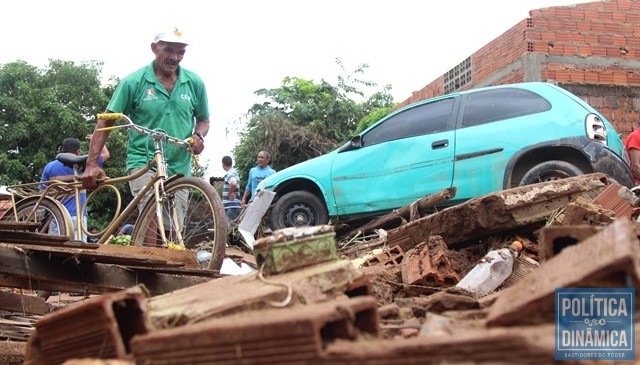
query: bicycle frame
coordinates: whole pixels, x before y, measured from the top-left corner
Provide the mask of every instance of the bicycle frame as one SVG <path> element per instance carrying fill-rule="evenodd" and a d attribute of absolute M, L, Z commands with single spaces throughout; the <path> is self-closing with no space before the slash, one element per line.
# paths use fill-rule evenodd
<path fill-rule="evenodd" d="M 159 227 L 164 227 L 164 217 L 162 213 L 162 202 L 164 191 L 164 184 L 167 179 L 167 170 L 162 149 L 162 133 L 157 133 L 152 136 L 154 143 L 154 159 L 148 163 L 146 167 L 141 169 L 134 174 L 124 177 L 108 179 L 101 181 L 98 188 L 91 193 L 87 198 L 88 203 L 92 195 L 101 190 L 101 188 L 115 185 L 113 184 L 128 182 L 136 179 L 142 176 L 156 167 L 154 175 L 134 198 L 125 208 L 121 215 L 119 213 L 119 206 L 116 212 L 116 216 L 111 222 L 103 231 L 96 234 L 101 236 L 98 242 L 99 244 L 106 243 L 110 236 L 116 233 L 119 228 L 131 215 L 145 197 L 149 191 L 153 189 L 153 196 L 156 209 Z M 162 240 L 163 246 L 167 246 L 168 241 L 164 230 L 160 229 L 160 236 Z M 174 222 L 178 222 L 176 214 L 174 209 L 172 218 Z M 179 229 L 177 233 L 179 239 L 183 240 Z M 84 228 L 81 224 L 77 224 L 79 229 Z M 84 216 L 86 204 L 82 211 Z"/>
<path fill-rule="evenodd" d="M 39 199 L 28 219 L 32 219 L 35 212 L 43 199 L 51 199 L 61 202 L 73 196 L 75 200 L 77 216 L 77 224 L 73 233 L 82 238 L 83 233 L 90 237 L 101 236 L 97 244 L 106 243 L 111 236 L 116 234 L 121 226 L 134 212 L 140 203 L 152 189 L 158 222 L 158 227 L 164 227 L 164 216 L 162 212 L 162 205 L 164 197 L 164 184 L 168 179 L 166 162 L 164 158 L 163 142 L 168 136 L 163 132 L 146 130 L 153 140 L 154 146 L 153 160 L 134 174 L 122 177 L 110 178 L 99 181 L 98 188 L 89 194 L 83 206 L 80 203 L 80 193 L 84 190 L 75 167 L 73 181 L 55 180 L 26 184 L 17 185 L 7 188 L 11 193 L 13 215 L 17 219 L 16 203 L 20 201 L 15 199 L 16 196 L 26 197 L 40 195 Z M 117 205 L 114 217 L 102 231 L 92 234 L 84 227 L 84 222 L 87 205 L 93 195 L 104 189 L 113 189 L 117 197 Z M 131 182 L 156 168 L 153 176 L 120 214 L 121 204 L 120 192 L 115 188 L 114 184 Z M 180 243 L 183 241 L 181 229 L 176 210 L 172 209 L 172 214 L 171 218 L 176 226 L 176 235 Z M 166 233 L 163 229 L 159 229 L 159 233 L 163 246 L 167 247 L 168 241 Z M 66 209 L 63 210 L 71 222 L 71 218 Z M 108 127 L 101 130 L 113 129 L 118 127 Z M 45 186 L 44 190 L 39 189 L 39 186 Z"/>
<path fill-rule="evenodd" d="M 6 188 L 10 192 L 11 202 L 11 213 L 6 214 L 13 214 L 14 219 L 18 220 L 17 203 L 29 198 L 37 197 L 37 201 L 33 208 L 27 217 L 27 221 L 32 221 L 35 217 L 35 213 L 40 207 L 43 201 L 47 200 L 58 206 L 64 217 L 67 226 L 71 225 L 72 220 L 70 215 L 60 201 L 63 201 L 72 196 L 68 183 L 61 180 L 53 180 L 53 181 L 13 185 Z M 45 189 L 41 190 L 38 186 L 47 184 Z M 16 197 L 21 197 L 17 201 Z"/>
<path fill-rule="evenodd" d="M 90 201 L 90 197 L 97 192 L 101 190 L 102 187 L 111 186 L 117 183 L 129 182 L 142 176 L 156 167 L 156 171 L 151 179 L 141 190 L 125 208 L 121 215 L 117 210 L 115 219 L 106 227 L 104 231 L 94 235 L 102 235 L 98 243 L 105 243 L 111 235 L 115 234 L 119 228 L 132 214 L 149 191 L 153 189 L 153 194 L 158 220 L 159 227 L 164 227 L 164 218 L 161 207 L 162 201 L 164 183 L 167 179 L 166 165 L 160 147 L 161 141 L 154 140 L 154 159 L 146 167 L 141 169 L 134 174 L 124 177 L 109 179 L 100 182 L 98 189 L 94 190 L 87 198 L 87 202 Z M 164 230 L 160 230 L 160 235 L 164 246 L 168 243 Z M 174 211 L 172 218 L 177 222 L 177 218 Z M 180 232 L 176 232 L 181 240 Z"/>

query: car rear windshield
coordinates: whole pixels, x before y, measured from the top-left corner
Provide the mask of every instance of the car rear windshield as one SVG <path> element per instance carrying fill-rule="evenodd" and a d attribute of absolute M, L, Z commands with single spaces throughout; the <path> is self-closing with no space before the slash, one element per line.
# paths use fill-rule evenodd
<path fill-rule="evenodd" d="M 464 99 L 461 127 L 468 127 L 495 121 L 532 114 L 546 111 L 551 108 L 550 103 L 545 99 L 539 95 L 530 91 L 516 88 L 505 88 L 501 89 L 487 90 L 469 94 Z"/>

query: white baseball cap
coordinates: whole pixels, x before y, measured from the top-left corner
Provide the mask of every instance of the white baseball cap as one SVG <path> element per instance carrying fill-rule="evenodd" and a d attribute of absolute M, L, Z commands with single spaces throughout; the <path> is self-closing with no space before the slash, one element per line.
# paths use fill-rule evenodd
<path fill-rule="evenodd" d="M 157 43 L 161 41 L 171 43 L 179 43 L 188 45 L 189 44 L 182 32 L 179 31 L 177 27 L 172 30 L 172 31 L 155 34 L 157 35 L 154 38 L 153 43 Z"/>

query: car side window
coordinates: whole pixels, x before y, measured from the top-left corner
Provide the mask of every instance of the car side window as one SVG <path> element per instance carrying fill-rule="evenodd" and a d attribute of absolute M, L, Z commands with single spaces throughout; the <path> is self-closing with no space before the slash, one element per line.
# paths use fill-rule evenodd
<path fill-rule="evenodd" d="M 505 119 L 532 114 L 549 110 L 551 106 L 546 99 L 535 93 L 526 90 L 511 88 L 500 89 L 477 92 L 466 95 L 463 102 L 461 127 L 468 127 Z"/>
<path fill-rule="evenodd" d="M 362 146 L 368 146 L 399 139 L 440 132 L 450 129 L 449 123 L 455 98 L 447 98 L 430 103 L 417 106 L 394 115 L 372 129 L 362 136 Z"/>

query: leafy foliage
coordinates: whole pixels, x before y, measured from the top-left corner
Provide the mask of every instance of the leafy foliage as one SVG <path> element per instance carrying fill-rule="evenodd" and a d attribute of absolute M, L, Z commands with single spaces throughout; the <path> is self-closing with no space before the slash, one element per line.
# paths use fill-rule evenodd
<path fill-rule="evenodd" d="M 41 69 L 21 61 L 0 65 L 0 186 L 39 181 L 44 165 L 54 159 L 64 138 L 73 137 L 78 138 L 82 143 L 82 151 L 88 151 L 88 142 L 84 137 L 93 131 L 95 124 L 95 114 L 103 111 L 115 89 L 116 79 L 108 86 L 101 86 L 102 62 L 86 62 L 79 65 L 69 61 L 50 60 L 48 66 Z M 124 172 L 126 135 L 117 130 L 111 134 L 107 143 L 112 158 L 103 166 L 108 176 L 121 176 Z M 90 214 L 90 220 L 105 220 L 113 210 L 114 203 L 108 199 L 97 198 L 92 204 L 97 206 Z M 123 194 L 128 193 L 123 189 Z"/>
<path fill-rule="evenodd" d="M 278 170 L 321 155 L 330 151 L 342 144 L 355 134 L 362 118 L 372 115 L 385 115 L 394 104 L 388 85 L 366 97 L 368 89 L 377 88 L 377 84 L 359 78 L 369 66 L 365 64 L 361 65 L 351 73 L 346 71 L 339 58 L 336 62 L 343 72 L 337 78 L 337 84 L 333 85 L 323 79 L 319 83 L 295 77 L 285 77 L 280 88 L 256 90 L 255 94 L 264 97 L 265 101 L 261 104 L 255 104 L 249 111 L 249 120 L 244 130 L 240 132 L 240 143 L 234 148 L 235 164 L 241 176 L 241 180 L 246 181 L 249 169 L 256 165 L 256 156 L 262 149 L 271 153 L 271 166 Z"/>
<path fill-rule="evenodd" d="M 387 115 L 391 111 L 393 110 L 393 106 L 375 109 L 367 115 L 362 118 L 359 122 L 357 128 L 356 133 L 360 133 L 379 120 Z"/>
<path fill-rule="evenodd" d="M 0 165 L 5 166 L 0 176 L 0 184 L 12 184 L 38 181 L 44 165 L 55 157 L 64 138 L 75 137 L 81 140 L 92 131 L 94 124 L 90 118 L 108 103 L 108 95 L 100 86 L 101 63 L 86 63 L 79 66 L 71 62 L 52 60 L 47 67 L 41 70 L 22 61 L 0 65 L 0 123 L 2 130 L 0 141 Z"/>
<path fill-rule="evenodd" d="M 110 239 L 107 243 L 107 244 L 118 245 L 129 246 L 131 241 L 131 237 L 132 236 L 124 234 L 126 235 L 122 235 L 116 236 Z"/>

